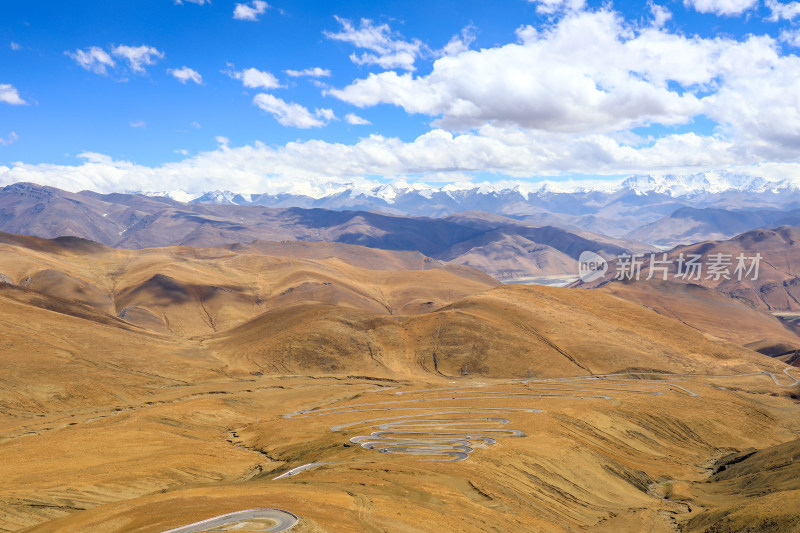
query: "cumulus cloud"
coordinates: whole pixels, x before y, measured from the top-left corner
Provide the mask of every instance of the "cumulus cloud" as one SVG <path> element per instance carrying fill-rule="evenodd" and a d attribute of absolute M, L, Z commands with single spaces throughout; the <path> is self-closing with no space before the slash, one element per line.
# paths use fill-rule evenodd
<path fill-rule="evenodd" d="M 342 89 L 332 89 L 327 93 L 358 107 L 368 107 L 384 103 L 401 106 L 408 112 L 438 117 L 433 124 L 450 129 L 474 128 L 488 122 L 552 131 L 581 132 L 619 130 L 652 123 L 673 124 L 685 123 L 702 108 L 700 100 L 690 92 L 679 93 L 670 89 L 669 82 L 704 83 L 711 79 L 702 70 L 704 52 L 692 39 L 647 29 L 637 37 L 626 39 L 629 30 L 614 13 L 603 11 L 597 13 L 583 12 L 562 19 L 559 24 L 542 33 L 523 27 L 518 33 L 522 42 L 437 59 L 430 74 L 423 76 L 389 71 L 370 75 Z"/>
<path fill-rule="evenodd" d="M 202 83 L 202 76 L 196 71 L 188 67 L 184 66 L 179 69 L 168 69 L 167 73 L 174 77 L 182 83 L 185 84 L 189 81 L 192 81 L 200 86 Z"/>
<path fill-rule="evenodd" d="M 19 138 L 16 132 L 12 131 L 8 136 L 9 137 L 4 138 L 0 137 L 0 145 L 2 145 L 6 146 L 11 144 L 17 141 Z"/>
<path fill-rule="evenodd" d="M 17 43 L 12 41 L 11 43 L 10 41 L 10 46 L 11 50 L 16 51 L 18 51 L 22 49 L 22 47 L 21 45 Z"/>
<path fill-rule="evenodd" d="M 758 0 L 684 0 L 684 6 L 692 8 L 701 13 L 708 13 L 723 16 L 730 16 L 739 15 L 752 8 L 758 4 Z"/>
<path fill-rule="evenodd" d="M 347 123 L 353 125 L 367 125 L 371 124 L 371 122 L 353 113 L 347 113 L 344 118 Z"/>
<path fill-rule="evenodd" d="M 653 17 L 653 22 L 654 26 L 660 28 L 664 26 L 672 17 L 672 13 L 665 7 L 655 3 L 651 0 L 648 3 L 651 13 Z"/>
<path fill-rule="evenodd" d="M 536 4 L 536 9 L 537 13 L 549 15 L 555 14 L 561 12 L 577 11 L 583 9 L 586 4 L 585 0 L 529 0 L 529 2 Z"/>
<path fill-rule="evenodd" d="M 257 21 L 260 16 L 265 13 L 270 6 L 264 0 L 255 0 L 247 4 L 237 3 L 235 7 L 233 17 L 238 20 Z"/>
<path fill-rule="evenodd" d="M 619 142 L 606 135 L 545 134 L 517 129 L 486 126 L 477 131 L 457 135 L 443 130 L 435 129 L 408 142 L 373 134 L 351 145 L 314 140 L 273 147 L 258 143 L 232 148 L 228 139 L 219 137 L 220 148 L 177 162 L 151 167 L 113 160 L 105 155 L 93 153 L 82 154 L 84 162 L 76 166 L 15 164 L 12 168 L 0 166 L 0 184 L 28 181 L 47 184 L 71 190 L 90 189 L 99 191 L 126 190 L 133 183 L 145 190 L 184 189 L 191 193 L 225 188 L 246 192 L 274 192 L 293 187 L 327 186 L 332 183 L 357 182 L 367 176 L 432 175 L 442 180 L 482 172 L 493 172 L 517 179 L 572 173 L 607 175 L 650 173 L 688 173 L 715 168 L 720 169 L 753 164 L 731 141 L 692 133 L 669 135 L 644 146 L 636 147 Z M 800 164 L 775 162 L 770 165 L 770 175 L 790 175 L 800 180 Z"/>
<path fill-rule="evenodd" d="M 725 136 L 736 141 L 740 150 L 747 157 L 752 157 L 756 154 L 764 160 L 800 157 L 800 76 L 800 59 L 795 55 L 780 56 L 776 42 L 771 37 L 751 37 L 746 41 L 720 51 L 715 63 L 719 86 L 716 91 L 703 99 L 705 114 L 720 124 Z"/>
<path fill-rule="evenodd" d="M 628 23 L 609 8 L 565 11 L 538 29 L 527 25 L 516 30 L 517 41 L 472 51 L 464 38 L 440 56 L 419 44 L 398 67 L 395 42 L 412 43 L 385 26 L 362 20 L 358 27 L 348 22 L 334 39 L 351 44 L 365 53 L 387 58 L 385 69 L 325 93 L 362 109 L 387 103 L 430 118 L 432 130 L 410 141 L 375 134 L 349 144 L 312 140 L 269 147 L 259 143 L 235 147 L 221 137 L 217 149 L 154 168 L 88 153 L 79 166 L 21 165 L 0 168 L 0 182 L 33 181 L 73 189 L 118 190 L 133 182 L 158 190 L 184 187 L 189 183 L 199 191 L 220 188 L 259 192 L 297 184 L 353 182 L 371 175 L 393 176 L 418 175 L 457 179 L 485 172 L 521 179 L 567 174 L 691 173 L 713 169 L 746 169 L 757 163 L 768 175 L 800 176 L 800 57 L 784 53 L 780 42 L 797 43 L 796 30 L 785 29 L 781 39 L 761 35 L 705 38 L 665 29 L 668 14 L 651 1 L 652 24 Z M 311 109 L 260 91 L 252 102 L 287 127 L 318 128 L 337 118 L 331 109 Z M 268 90 L 281 86 L 274 75 L 254 69 L 227 72 L 248 88 Z M 663 133 L 673 126 L 688 125 L 699 116 L 715 123 L 713 133 Z M 424 74 L 410 72 L 424 48 L 424 54 L 438 57 Z M 360 124 L 364 119 L 351 112 L 342 118 L 347 124 Z M 0 84 L 0 102 L 7 90 L 13 87 Z"/>
<path fill-rule="evenodd" d="M 135 73 L 140 74 L 145 72 L 145 66 L 154 65 L 158 59 L 164 59 L 164 53 L 153 47 L 144 45 L 135 47 L 124 45 L 113 47 L 111 51 L 114 56 L 121 58 L 127 61 L 130 69 Z"/>
<path fill-rule="evenodd" d="M 12 105 L 25 105 L 28 103 L 21 98 L 17 89 L 13 85 L 9 84 L 0 84 L 0 102 Z"/>
<path fill-rule="evenodd" d="M 83 68 L 92 72 L 103 75 L 107 75 L 107 69 L 115 67 L 116 63 L 110 55 L 106 51 L 101 48 L 96 46 L 91 47 L 83 50 L 78 49 L 73 52 L 65 52 L 65 54 L 72 58 Z"/>
<path fill-rule="evenodd" d="M 354 52 L 350 57 L 353 62 L 360 65 L 377 65 L 385 69 L 398 68 L 411 71 L 415 69 L 414 64 L 423 49 L 423 43 L 416 39 L 409 41 L 405 40 L 401 35 L 392 31 L 388 24 L 375 24 L 371 19 L 361 19 L 359 26 L 355 27 L 350 20 L 336 16 L 337 20 L 341 26 L 341 31 L 337 32 L 324 31 L 324 35 L 330 39 L 352 44 L 354 47 L 365 50 L 360 55 Z"/>
<path fill-rule="evenodd" d="M 323 126 L 336 117 L 331 109 L 316 109 L 313 113 L 305 107 L 299 104 L 292 102 L 287 102 L 270 94 L 262 93 L 255 96 L 253 101 L 260 109 L 273 115 L 280 124 L 304 129 Z"/>
<path fill-rule="evenodd" d="M 763 157 L 800 157 L 800 60 L 794 55 L 781 56 L 779 44 L 769 36 L 747 36 L 741 40 L 719 37 L 710 39 L 673 33 L 655 26 L 633 27 L 608 10 L 575 12 L 541 31 L 527 26 L 517 31 L 519 42 L 437 59 L 426 76 L 390 71 L 371 74 L 340 89 L 330 89 L 326 93 L 361 108 L 384 104 L 400 105 L 406 112 L 430 116 L 434 126 L 454 131 L 464 131 L 487 124 L 543 132 L 579 135 L 602 134 L 614 138 L 635 127 L 688 125 L 696 116 L 705 115 L 719 124 L 719 132 L 748 159 L 756 152 Z"/>
<path fill-rule="evenodd" d="M 800 29 L 795 29 L 791 30 L 783 30 L 778 38 L 783 42 L 784 42 L 790 46 L 797 48 L 800 48 Z"/>
<path fill-rule="evenodd" d="M 145 121 L 139 120 L 137 121 L 132 121 L 128 124 L 133 128 L 137 128 L 142 129 L 146 128 L 147 124 Z"/>
<path fill-rule="evenodd" d="M 433 54 L 439 57 L 444 56 L 455 55 L 469 50 L 470 46 L 475 40 L 474 26 L 469 26 L 461 30 L 461 34 L 453 36 L 450 40 L 442 49 Z"/>
<path fill-rule="evenodd" d="M 781 20 L 792 20 L 799 16 L 800 16 L 800 2 L 794 1 L 783 3 L 776 0 L 765 0 L 765 4 L 770 10 L 771 14 L 767 19 L 773 22 L 777 22 Z"/>
<path fill-rule="evenodd" d="M 236 71 L 232 70 L 232 65 L 229 64 L 230 69 L 223 72 L 232 78 L 241 81 L 246 88 L 274 89 L 282 87 L 279 81 L 272 73 L 252 68 L 246 69 L 242 71 Z"/>
<path fill-rule="evenodd" d="M 284 71 L 288 76 L 295 77 L 330 77 L 332 73 L 329 69 L 325 69 L 318 67 L 314 67 L 301 70 L 293 70 L 289 69 Z"/>

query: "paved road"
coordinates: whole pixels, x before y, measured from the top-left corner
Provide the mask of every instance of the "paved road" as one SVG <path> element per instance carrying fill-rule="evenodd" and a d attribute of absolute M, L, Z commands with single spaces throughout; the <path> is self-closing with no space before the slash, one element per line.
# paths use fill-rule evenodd
<path fill-rule="evenodd" d="M 494 417 L 478 418 L 464 418 L 476 414 L 502 414 L 516 412 L 541 413 L 539 409 L 477 405 L 472 401 L 540 399 L 555 399 L 610 400 L 621 393 L 660 396 L 670 393 L 694 397 L 699 395 L 683 386 L 697 378 L 733 378 L 765 375 L 779 387 L 789 387 L 800 383 L 790 372 L 791 368 L 787 368 L 782 372 L 793 382 L 782 385 L 777 376 L 769 371 L 735 375 L 712 375 L 636 372 L 555 378 L 533 378 L 515 381 L 524 386 L 470 386 L 399 391 L 394 394 L 405 399 L 304 410 L 284 415 L 286 419 L 338 415 L 348 413 L 414 411 L 414 414 L 367 419 L 331 427 L 332 432 L 357 429 L 371 433 L 350 438 L 351 442 L 364 448 L 386 453 L 425 456 L 432 460 L 460 461 L 466 459 L 475 448 L 487 448 L 500 438 L 525 436 L 521 431 L 496 427 L 507 424 L 509 420 Z M 278 478 L 292 476 L 314 467 L 320 463 L 312 463 L 291 470 Z M 407 398 L 417 394 L 434 395 L 438 397 Z M 451 405 L 454 401 L 464 402 L 460 405 Z"/>
<path fill-rule="evenodd" d="M 538 383 L 582 381 L 593 380 L 610 380 L 619 381 L 617 378 L 625 376 L 658 376 L 663 378 L 670 377 L 697 378 L 735 378 L 757 376 L 763 375 L 770 377 L 775 384 L 780 387 L 790 387 L 800 383 L 789 371 L 793 370 L 800 371 L 797 367 L 789 367 L 784 368 L 783 373 L 793 381 L 788 384 L 781 384 L 774 373 L 765 371 L 749 373 L 724 375 L 716 374 L 692 374 L 649 372 L 636 372 L 605 374 L 599 374 L 588 376 L 578 376 L 558 378 L 536 378 L 520 380 L 518 382 L 527 383 Z M 662 381 L 661 379 L 651 380 L 636 379 L 642 381 L 655 382 Z"/>
<path fill-rule="evenodd" d="M 289 530 L 296 525 L 299 519 L 296 515 L 285 510 L 269 508 L 262 509 L 252 509 L 234 512 L 166 531 L 163 533 L 199 533 L 208 531 L 209 529 L 232 525 L 245 521 L 256 520 L 263 520 L 268 519 L 277 523 L 265 529 L 256 531 L 271 532 L 280 532 Z"/>
<path fill-rule="evenodd" d="M 335 426 L 330 430 L 339 431 L 356 428 L 370 432 L 350 438 L 350 442 L 381 453 L 420 456 L 426 460 L 463 461 L 477 448 L 488 448 L 502 438 L 525 437 L 524 433 L 518 430 L 501 428 L 510 420 L 496 417 L 474 418 L 476 414 L 505 414 L 515 412 L 540 413 L 540 409 L 477 405 L 473 401 L 487 401 L 561 398 L 591 400 L 610 400 L 618 393 L 629 393 L 662 396 L 667 392 L 676 392 L 692 396 L 697 394 L 674 383 L 643 379 L 605 378 L 605 385 L 590 377 L 582 376 L 563 381 L 525 380 L 522 386 L 477 387 L 457 387 L 395 392 L 396 396 L 424 393 L 439 396 L 431 398 L 411 398 L 304 410 L 284 415 L 288 419 L 336 415 L 348 413 L 414 411 L 414 414 L 367 419 Z M 295 475 L 317 465 L 313 463 L 291 470 L 278 478 Z M 462 405 L 451 405 L 455 401 Z"/>
<path fill-rule="evenodd" d="M 316 462 L 307 464 L 291 469 L 283 474 L 271 479 L 275 480 L 284 478 L 294 476 L 304 471 L 322 466 L 322 465 L 331 464 L 330 462 Z"/>

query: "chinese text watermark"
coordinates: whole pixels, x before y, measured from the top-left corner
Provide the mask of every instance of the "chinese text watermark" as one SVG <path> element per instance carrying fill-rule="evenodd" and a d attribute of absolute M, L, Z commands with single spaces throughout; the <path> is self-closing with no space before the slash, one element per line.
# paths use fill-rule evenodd
<path fill-rule="evenodd" d="M 676 257 L 670 258 L 667 253 L 633 254 L 624 254 L 617 256 L 615 264 L 616 269 L 614 279 L 621 280 L 659 279 L 666 281 L 671 277 L 686 281 L 758 280 L 760 265 L 763 258 L 760 253 L 750 256 L 740 253 L 734 258 L 733 254 L 715 253 L 706 256 L 682 252 Z M 609 267 L 605 259 L 592 252 L 583 252 L 579 259 L 579 276 L 582 281 L 589 282 L 604 277 Z"/>

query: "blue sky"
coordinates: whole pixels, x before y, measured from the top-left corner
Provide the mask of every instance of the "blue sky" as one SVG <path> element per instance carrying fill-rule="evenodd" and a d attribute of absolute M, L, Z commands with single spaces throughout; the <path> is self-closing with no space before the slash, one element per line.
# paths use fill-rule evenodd
<path fill-rule="evenodd" d="M 248 192 L 334 187 L 340 183 L 409 180 L 440 184 L 485 181 L 507 182 L 722 169 L 745 173 L 767 168 L 777 177 L 797 177 L 800 135 L 799 3 L 770 0 L 684 0 L 595 2 L 578 0 L 319 2 L 303 1 L 147 0 L 120 2 L 79 1 L 2 2 L 0 10 L 0 185 L 24 179 L 73 189 L 134 190 L 226 188 Z"/>

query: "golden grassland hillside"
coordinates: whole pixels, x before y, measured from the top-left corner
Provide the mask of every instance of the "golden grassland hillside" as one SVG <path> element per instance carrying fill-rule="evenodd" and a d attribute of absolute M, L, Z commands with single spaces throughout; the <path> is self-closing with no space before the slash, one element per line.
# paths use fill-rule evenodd
<path fill-rule="evenodd" d="M 606 284 L 598 290 L 640 304 L 663 315 L 680 321 L 701 331 L 749 348 L 776 355 L 800 349 L 800 339 L 797 330 L 766 311 L 751 306 L 720 291 L 698 285 L 656 280 L 645 282 L 628 281 Z"/>
<path fill-rule="evenodd" d="M 306 303 L 322 303 L 380 313 L 417 313 L 433 310 L 462 297 L 498 285 L 491 277 L 466 267 L 448 265 L 411 252 L 391 252 L 350 245 L 323 243 L 285 245 L 261 243 L 213 248 L 178 247 L 137 250 L 117 250 L 77 238 L 42 239 L 0 234 L 0 273 L 11 285 L 85 305 L 99 312 L 114 315 L 131 324 L 162 332 L 188 336 L 224 330 L 266 311 Z"/>
<path fill-rule="evenodd" d="M 211 248 L 184 247 L 122 251 L 78 239 L 44 240 L 3 234 L 0 249 L 0 439 L 0 531 L 155 533 L 231 511 L 257 507 L 285 508 L 301 517 L 298 532 L 431 531 L 744 531 L 756 522 L 763 531 L 786 531 L 797 525 L 800 484 L 793 465 L 800 428 L 800 372 L 740 344 L 602 291 L 502 285 L 472 269 L 445 265 L 416 254 L 378 251 L 343 245 L 296 243 L 259 243 Z M 400 430 L 401 444 L 382 452 L 358 444 Z M 435 454 L 415 456 L 413 441 L 434 430 Z M 313 467 L 292 476 L 277 477 L 310 463 Z"/>
<path fill-rule="evenodd" d="M 350 370 L 381 376 L 401 375 L 409 377 L 430 374 L 452 377 L 470 373 L 493 377 L 522 378 L 531 375 L 550 377 L 632 371 L 715 373 L 760 371 L 772 367 L 770 360 L 744 348 L 703 333 L 691 327 L 627 301 L 598 292 L 529 286 L 504 286 L 471 296 L 434 312 L 411 316 L 376 315 L 358 310 L 319 305 L 297 307 L 285 312 L 269 312 L 231 330 L 197 340 L 221 358 L 240 369 L 270 373 L 343 372 Z"/>

